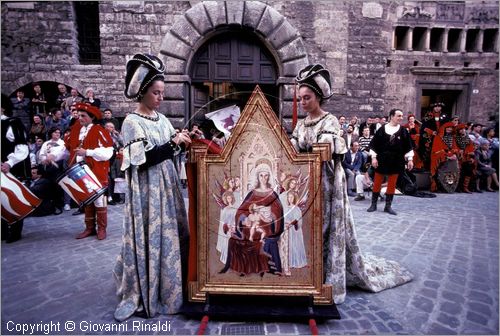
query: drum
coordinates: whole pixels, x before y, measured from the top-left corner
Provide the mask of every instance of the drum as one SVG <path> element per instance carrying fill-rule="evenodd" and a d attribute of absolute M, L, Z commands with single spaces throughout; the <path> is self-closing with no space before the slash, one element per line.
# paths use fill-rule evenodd
<path fill-rule="evenodd" d="M 98 198 L 106 191 L 107 187 L 103 187 L 102 185 L 90 168 L 85 162 L 79 162 L 70 167 L 62 174 L 58 177 L 57 182 L 66 193 L 78 204 L 80 208 L 93 202 Z"/>
<path fill-rule="evenodd" d="M 1 172 L 1 218 L 9 224 L 12 224 L 24 218 L 36 209 L 43 201 L 36 196 L 24 185 L 10 173 L 5 173 Z"/>

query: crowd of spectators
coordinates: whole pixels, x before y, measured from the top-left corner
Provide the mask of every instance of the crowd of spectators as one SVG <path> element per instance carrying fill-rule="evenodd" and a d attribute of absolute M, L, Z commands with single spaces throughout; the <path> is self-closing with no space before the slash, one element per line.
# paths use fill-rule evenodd
<path fill-rule="evenodd" d="M 419 122 L 411 112 L 405 116 L 408 120 L 404 127 L 410 132 L 415 153 L 415 165 L 414 172 L 425 172 L 430 171 L 430 182 L 432 192 L 450 192 L 440 186 L 437 180 L 437 172 L 445 162 L 451 161 L 456 164 L 458 171 L 455 191 L 470 193 L 472 192 L 495 191 L 499 189 L 498 176 L 499 151 L 498 128 L 498 122 L 487 127 L 483 124 L 472 122 L 465 123 L 456 116 L 449 118 L 441 111 L 444 104 L 433 104 L 432 110 L 427 113 L 423 120 Z M 338 121 L 341 125 L 342 135 L 349 149 L 342 162 L 346 176 L 349 196 L 354 196 L 356 201 L 365 200 L 364 192 L 372 187 L 373 172 L 370 166 L 369 149 L 371 140 L 375 132 L 386 122 L 386 118 L 378 116 L 370 116 L 364 121 L 359 124 L 359 118 L 353 116 L 348 122 L 345 116 L 340 116 Z M 441 118 L 435 130 L 430 130 L 424 127 L 434 120 L 433 110 L 437 111 Z M 428 161 L 424 160 L 423 145 L 429 150 Z M 428 133 L 429 141 L 426 145 L 422 141 Z"/>
<path fill-rule="evenodd" d="M 27 131 L 31 165 L 31 179 L 24 182 L 37 196 L 43 200 L 42 204 L 32 215 L 37 216 L 42 216 L 61 213 L 78 206 L 62 189 L 57 182 L 58 178 L 68 167 L 68 160 L 69 154 L 66 146 L 65 139 L 71 128 L 77 122 L 79 117 L 75 105 L 80 102 L 87 102 L 103 109 L 104 114 L 103 125 L 110 134 L 113 140 L 114 154 L 111 160 L 109 176 L 110 182 L 107 192 L 108 204 L 125 203 L 123 194 L 114 192 L 116 178 L 123 179 L 123 174 L 120 170 L 122 156 L 123 140 L 120 133 L 121 121 L 112 115 L 112 110 L 95 97 L 94 90 L 90 88 L 85 89 L 86 97 L 81 96 L 76 88 L 69 89 L 63 84 L 58 85 L 58 94 L 55 100 L 51 101 L 47 100 L 40 83 L 33 83 L 33 92 L 26 93 L 23 89 L 17 90 L 16 97 L 11 98 L 14 116 L 20 118 Z M 82 212 L 75 210 L 74 215 Z"/>
<path fill-rule="evenodd" d="M 87 102 L 102 109 L 104 116 L 102 123 L 113 139 L 114 156 L 110 159 L 109 184 L 107 193 L 109 205 L 125 202 L 123 194 L 114 192 L 116 182 L 123 181 L 123 173 L 120 168 L 124 143 L 120 131 L 122 121 L 113 116 L 113 110 L 98 98 L 92 88 L 87 88 L 83 97 L 76 88 L 68 88 L 62 84 L 57 85 L 59 93 L 54 102 L 47 101 L 40 83 L 33 83 L 33 91 L 27 94 L 22 90 L 18 90 L 15 97 L 11 99 L 14 115 L 20 118 L 26 128 L 29 140 L 30 157 L 32 168 L 32 180 L 26 183 L 44 202 L 34 215 L 59 214 L 76 206 L 57 184 L 57 178 L 68 168 L 67 163 L 68 154 L 64 140 L 66 134 L 79 118 L 74 104 L 80 102 Z M 404 126 L 410 132 L 415 152 L 415 171 L 431 171 L 431 192 L 443 191 L 436 182 L 436 171 L 442 163 L 451 160 L 456 160 L 460 173 L 458 190 L 466 193 L 498 190 L 498 153 L 499 149 L 498 124 L 486 127 L 479 123 L 459 120 L 457 116 L 440 120 L 439 128 L 429 131 L 425 126 L 434 116 L 431 109 L 420 122 L 411 112 L 404 116 L 409 120 Z M 384 116 L 371 115 L 363 120 L 356 116 L 347 117 L 341 114 L 338 118 L 341 128 L 341 135 L 349 149 L 342 162 L 347 180 L 348 194 L 358 201 L 365 200 L 364 192 L 370 189 L 373 183 L 373 171 L 370 166 L 369 152 L 371 139 L 377 130 L 388 121 Z M 190 134 L 192 138 L 203 139 L 209 134 L 210 140 L 219 147 L 224 147 L 225 138 L 219 134 L 210 134 L 193 124 Z M 184 152 L 174 160 L 183 187 L 187 186 L 186 164 L 187 158 Z M 424 137 L 429 141 L 425 147 L 429 151 L 428 158 L 422 150 Z M 430 141 L 435 137 L 438 141 Z"/>

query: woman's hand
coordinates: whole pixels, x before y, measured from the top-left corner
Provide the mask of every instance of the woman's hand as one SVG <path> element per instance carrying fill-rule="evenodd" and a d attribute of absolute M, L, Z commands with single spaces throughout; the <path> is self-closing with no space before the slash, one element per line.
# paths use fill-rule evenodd
<path fill-rule="evenodd" d="M 202 130 L 196 129 L 194 130 L 189 133 L 191 137 L 192 138 L 197 139 L 201 139 L 203 134 Z"/>
<path fill-rule="evenodd" d="M 191 144 L 191 139 L 189 135 L 189 132 L 183 131 L 178 133 L 177 133 L 175 137 L 172 140 L 175 144 L 179 146 L 179 145 L 184 144 L 186 148 Z"/>
<path fill-rule="evenodd" d="M 377 161 L 376 157 L 372 157 L 371 163 L 372 165 L 372 167 L 377 168 L 378 166 L 378 159 Z"/>

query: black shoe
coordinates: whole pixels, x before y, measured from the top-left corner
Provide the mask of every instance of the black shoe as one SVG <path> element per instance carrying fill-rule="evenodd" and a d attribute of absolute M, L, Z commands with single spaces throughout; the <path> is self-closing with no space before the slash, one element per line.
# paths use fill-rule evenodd
<path fill-rule="evenodd" d="M 74 212 L 72 214 L 73 216 L 83 214 L 84 212 L 83 210 L 79 208 L 80 209 L 78 209 Z"/>
<path fill-rule="evenodd" d="M 393 194 L 386 194 L 386 206 L 385 204 L 384 212 L 388 213 L 392 215 L 397 215 L 397 214 L 392 208 L 392 203 L 394 196 Z"/>
<path fill-rule="evenodd" d="M 392 215 L 397 215 L 397 213 L 391 208 L 393 207 L 387 206 L 384 208 L 384 212 L 388 213 Z"/>
<path fill-rule="evenodd" d="M 13 235 L 8 237 L 7 236 L 6 243 L 11 243 L 21 240 L 21 235 Z"/>
<path fill-rule="evenodd" d="M 360 201 L 365 200 L 365 196 L 361 194 L 358 194 L 354 199 L 354 201 Z"/>
<path fill-rule="evenodd" d="M 377 210 L 377 202 L 380 195 L 380 192 L 372 192 L 372 196 L 371 205 L 367 210 L 367 212 L 373 212 Z"/>
<path fill-rule="evenodd" d="M 117 203 L 116 202 L 112 200 L 113 201 L 109 201 L 108 204 L 109 205 L 116 205 Z"/>

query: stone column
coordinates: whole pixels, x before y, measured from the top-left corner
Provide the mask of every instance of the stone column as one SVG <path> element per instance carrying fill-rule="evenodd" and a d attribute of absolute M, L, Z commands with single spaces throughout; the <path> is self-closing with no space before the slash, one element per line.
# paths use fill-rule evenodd
<path fill-rule="evenodd" d="M 442 47 L 442 52 L 448 52 L 448 42 L 449 28 L 445 28 L 443 34 L 441 43 Z"/>
<path fill-rule="evenodd" d="M 407 34 L 407 49 L 408 51 L 412 51 L 414 49 L 412 48 L 413 42 L 413 28 L 411 27 L 409 27 Z"/>
<path fill-rule="evenodd" d="M 494 42 L 493 51 L 498 53 L 499 49 L 498 48 L 498 29 L 497 32 L 494 37 Z"/>
<path fill-rule="evenodd" d="M 460 51 L 461 53 L 465 53 L 466 51 L 466 45 L 467 29 L 463 29 L 460 33 Z"/>
<path fill-rule="evenodd" d="M 427 28 L 425 32 L 424 41 L 424 49 L 426 52 L 430 52 L 431 50 L 430 45 L 431 33 L 431 29 L 429 28 Z"/>
<path fill-rule="evenodd" d="M 396 27 L 394 27 L 392 33 L 392 46 L 391 50 L 394 51 L 397 49 L 396 32 Z"/>
<path fill-rule="evenodd" d="M 483 51 L 483 46 L 484 34 L 484 30 L 482 29 L 480 29 L 478 35 L 476 43 L 476 48 L 477 52 L 482 53 Z"/>

